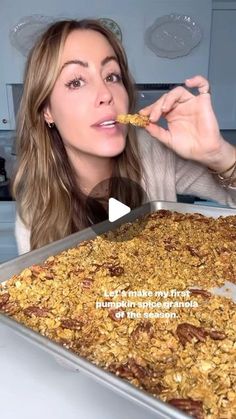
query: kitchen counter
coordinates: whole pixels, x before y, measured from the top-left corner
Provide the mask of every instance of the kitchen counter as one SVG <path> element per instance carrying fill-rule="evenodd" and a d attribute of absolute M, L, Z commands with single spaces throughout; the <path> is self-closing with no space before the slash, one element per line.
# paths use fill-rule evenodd
<path fill-rule="evenodd" d="M 158 419 L 156 414 L 134 404 L 103 386 L 95 382 L 80 372 L 62 366 L 51 355 L 19 336 L 5 325 L 0 324 L 0 367 L 1 375 L 0 414 L 2 419 L 47 419 L 51 418 L 66 419 Z"/>

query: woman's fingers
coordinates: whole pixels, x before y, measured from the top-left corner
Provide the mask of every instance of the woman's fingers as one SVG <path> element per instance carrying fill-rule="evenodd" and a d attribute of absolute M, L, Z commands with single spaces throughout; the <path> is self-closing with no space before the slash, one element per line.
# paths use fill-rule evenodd
<path fill-rule="evenodd" d="M 148 131 L 151 136 L 163 143 L 168 147 L 170 147 L 171 137 L 170 132 L 156 124 L 150 123 L 146 128 L 145 126 L 146 131 Z"/>
<path fill-rule="evenodd" d="M 210 92 L 210 88 L 208 80 L 202 76 L 198 75 L 186 80 L 185 79 L 185 84 L 187 87 L 194 88 L 192 87 L 198 88 L 199 93 L 201 94 L 205 94 Z"/>
<path fill-rule="evenodd" d="M 151 122 L 157 122 L 160 118 L 162 114 L 165 114 L 169 112 L 173 109 L 175 108 L 178 103 L 183 103 L 189 100 L 194 96 L 183 87 L 179 86 L 169 92 L 165 94 L 159 99 L 154 103 L 146 107 L 139 111 L 139 113 L 144 115 L 148 115 Z"/>
<path fill-rule="evenodd" d="M 162 104 L 162 111 L 163 113 L 167 113 L 174 109 L 177 104 L 186 102 L 186 101 L 190 100 L 193 96 L 190 92 L 183 87 L 182 86 L 178 86 L 169 92 L 165 97 Z"/>
<path fill-rule="evenodd" d="M 193 98 L 193 94 L 183 87 L 179 86 L 164 94 L 154 103 L 140 110 L 139 113 L 143 115 L 148 115 L 151 122 L 157 122 L 163 114 L 165 114 L 169 112 L 173 109 L 180 103 L 184 103 Z M 207 79 L 202 76 L 198 75 L 184 81 L 187 88 L 197 88 L 200 94 L 205 94 L 209 93 L 209 83 Z"/>
<path fill-rule="evenodd" d="M 145 115 L 149 116 L 150 121 L 153 122 L 157 122 L 160 118 L 163 112 L 162 108 L 163 104 L 166 94 L 163 94 L 157 101 L 150 105 L 140 110 L 139 112 L 141 115 Z"/>

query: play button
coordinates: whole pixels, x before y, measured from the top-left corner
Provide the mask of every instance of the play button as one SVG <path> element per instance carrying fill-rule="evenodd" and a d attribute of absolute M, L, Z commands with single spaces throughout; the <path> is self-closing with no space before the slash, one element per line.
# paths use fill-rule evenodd
<path fill-rule="evenodd" d="M 110 222 L 113 222 L 117 220 L 127 214 L 131 211 L 131 208 L 114 198 L 109 198 L 108 207 L 108 218 Z"/>
<path fill-rule="evenodd" d="M 134 236 L 139 235 L 144 228 L 147 222 L 144 218 L 139 224 L 135 220 L 143 218 L 143 215 L 149 213 L 151 206 L 146 192 L 137 182 L 123 177 L 112 177 L 97 184 L 86 198 L 85 207 L 86 216 L 89 224 L 97 235 L 103 235 L 104 239 L 111 241 L 124 241 L 131 240 Z M 145 210 L 142 209 L 145 203 Z"/>

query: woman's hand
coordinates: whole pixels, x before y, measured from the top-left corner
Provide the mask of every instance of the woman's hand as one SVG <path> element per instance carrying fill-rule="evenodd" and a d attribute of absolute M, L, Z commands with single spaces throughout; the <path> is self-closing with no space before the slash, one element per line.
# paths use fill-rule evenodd
<path fill-rule="evenodd" d="M 151 121 L 146 130 L 155 138 L 159 140 L 174 151 L 183 158 L 195 160 L 210 167 L 214 170 L 223 170 L 231 165 L 235 159 L 234 148 L 221 137 L 218 124 L 212 108 L 208 82 L 203 76 L 196 76 L 185 81 L 185 85 L 189 88 L 198 87 L 199 95 L 195 96 L 183 87 L 177 87 L 162 96 L 159 100 L 140 111 L 140 114 L 148 115 Z M 160 117 L 164 117 L 167 122 L 168 129 L 164 129 L 157 124 Z"/>

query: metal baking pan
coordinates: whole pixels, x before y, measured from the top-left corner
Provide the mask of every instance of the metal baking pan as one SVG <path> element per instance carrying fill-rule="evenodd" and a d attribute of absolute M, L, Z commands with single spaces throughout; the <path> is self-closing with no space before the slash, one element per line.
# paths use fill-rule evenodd
<path fill-rule="evenodd" d="M 158 414 L 156 418 L 163 419 L 186 419 L 191 417 L 176 409 L 170 405 L 139 389 L 117 376 L 102 369 L 58 344 L 54 342 L 3 314 L 0 314 L 0 320 L 20 335 L 50 353 L 58 356 L 75 366 L 81 372 L 92 378 L 123 396 L 144 407 L 148 410 Z M 13 260 L 7 262 L 0 265 L 0 283 L 4 282 L 11 278 L 13 275 L 18 274 L 25 268 L 35 264 L 39 264 L 49 257 L 57 254 L 78 244 L 83 241 L 95 238 L 97 235 L 91 227 L 79 232 L 71 235 L 41 248 L 25 254 Z M 153 201 L 134 210 L 120 219 L 112 223 L 107 220 L 98 224 L 97 229 L 98 233 L 101 234 L 114 229 L 126 222 L 131 222 L 144 215 L 158 210 L 163 209 L 185 213 L 198 213 L 216 218 L 220 216 L 236 215 L 236 209 L 205 206 L 197 206 L 190 204 L 186 204 L 162 201 Z M 230 289 L 230 295 L 236 302 L 236 286 L 228 281 L 225 287 L 227 293 Z M 216 289 L 216 293 L 224 295 L 224 286 L 220 289 Z"/>

